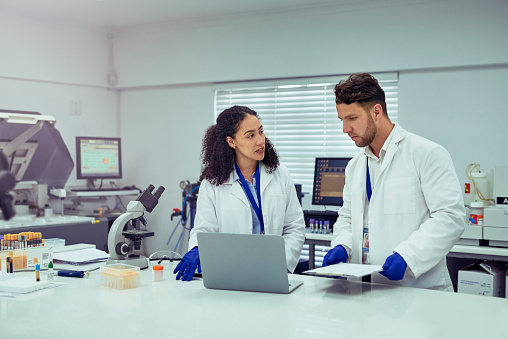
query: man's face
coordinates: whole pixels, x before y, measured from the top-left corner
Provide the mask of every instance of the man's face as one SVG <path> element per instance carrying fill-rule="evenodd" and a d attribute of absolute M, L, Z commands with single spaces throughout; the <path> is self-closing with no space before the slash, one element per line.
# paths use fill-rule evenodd
<path fill-rule="evenodd" d="M 364 147 L 370 145 L 373 141 L 377 132 L 377 128 L 371 115 L 370 112 L 366 112 L 364 108 L 358 103 L 346 104 L 342 103 L 336 105 L 336 107 L 339 119 L 343 121 L 343 132 L 349 135 L 349 136 L 355 143 L 357 147 Z"/>

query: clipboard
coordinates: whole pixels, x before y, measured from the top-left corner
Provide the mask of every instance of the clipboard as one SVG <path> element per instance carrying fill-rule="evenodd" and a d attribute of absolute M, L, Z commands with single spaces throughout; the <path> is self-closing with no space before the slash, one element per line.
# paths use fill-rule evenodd
<path fill-rule="evenodd" d="M 303 272 L 304 274 L 327 277 L 358 277 L 358 278 L 369 275 L 379 272 L 383 271 L 382 266 L 378 265 L 370 265 L 347 263 L 341 263 L 323 267 L 314 269 Z"/>

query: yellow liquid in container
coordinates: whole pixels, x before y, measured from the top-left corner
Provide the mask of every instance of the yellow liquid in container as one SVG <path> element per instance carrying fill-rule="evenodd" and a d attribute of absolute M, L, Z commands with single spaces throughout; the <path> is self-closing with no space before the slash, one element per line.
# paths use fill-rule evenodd
<path fill-rule="evenodd" d="M 107 287 L 117 289 L 125 289 L 136 288 L 140 286 L 140 268 L 134 266 L 123 264 L 115 264 L 101 267 L 101 285 Z"/>

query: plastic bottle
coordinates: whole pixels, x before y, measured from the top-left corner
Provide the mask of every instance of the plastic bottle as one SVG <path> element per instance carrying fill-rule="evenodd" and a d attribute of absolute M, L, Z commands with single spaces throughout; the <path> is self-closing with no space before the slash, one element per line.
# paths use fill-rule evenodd
<path fill-rule="evenodd" d="M 153 266 L 153 281 L 155 282 L 159 282 L 163 281 L 163 266 L 161 265 L 157 265 Z"/>
<path fill-rule="evenodd" d="M 48 281 L 51 282 L 54 280 L 54 273 L 53 264 L 51 260 L 48 265 L 48 274 L 47 272 Z"/>
<path fill-rule="evenodd" d="M 470 218 L 470 222 L 475 225 L 482 226 L 483 226 L 484 216 L 484 206 L 483 202 L 473 201 L 475 202 L 471 202 L 470 206 L 471 206 Z"/>

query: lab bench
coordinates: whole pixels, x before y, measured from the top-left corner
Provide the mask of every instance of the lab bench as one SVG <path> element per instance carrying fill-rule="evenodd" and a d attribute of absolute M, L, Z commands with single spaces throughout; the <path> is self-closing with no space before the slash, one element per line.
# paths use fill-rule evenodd
<path fill-rule="evenodd" d="M 43 238 L 58 238 L 65 239 L 65 244 L 69 245 L 81 243 L 94 244 L 97 249 L 107 251 L 108 225 L 108 219 L 104 217 L 102 218 L 75 216 L 67 216 L 55 215 L 51 217 L 38 217 L 28 215 L 24 216 L 16 216 L 12 219 L 8 221 L 0 220 L 0 235 L 9 234 L 14 234 L 29 231 L 42 233 Z"/>
<path fill-rule="evenodd" d="M 206 289 L 200 279 L 187 282 L 176 281 L 172 272 L 175 262 L 165 269 L 163 282 L 153 282 L 150 270 L 141 270 L 140 287 L 121 291 L 100 285 L 100 271 L 92 271 L 89 278 L 55 277 L 55 282 L 65 284 L 13 298 L 0 297 L 2 338 L 91 338 L 155 338 L 159 337 L 184 338 L 231 338 L 240 336 L 247 338 L 423 338 L 480 338 L 486 335 L 490 338 L 505 338 L 506 330 L 502 325 L 506 319 L 507 300 L 431 290 L 357 282 L 339 279 L 291 275 L 292 280 L 302 280 L 304 284 L 290 294 L 280 294 Z M 14 273 L 31 276 L 33 272 Z M 41 279 L 46 279 L 46 272 L 41 272 Z"/>

